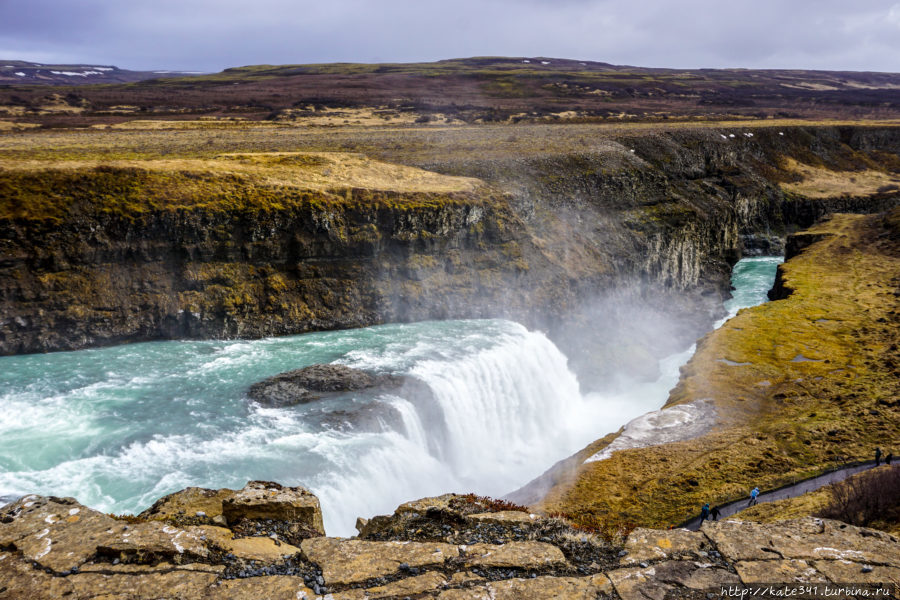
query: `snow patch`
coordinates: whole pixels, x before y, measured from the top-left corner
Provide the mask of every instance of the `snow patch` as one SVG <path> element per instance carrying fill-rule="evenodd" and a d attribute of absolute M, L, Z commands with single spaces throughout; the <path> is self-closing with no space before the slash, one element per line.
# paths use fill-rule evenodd
<path fill-rule="evenodd" d="M 57 75 L 86 77 L 90 75 L 99 75 L 104 74 L 100 71 L 94 70 L 90 70 L 81 72 L 67 71 L 55 71 L 51 70 L 51 73 Z"/>
<path fill-rule="evenodd" d="M 75 515 L 79 513 L 80 512 L 80 508 L 74 508 L 69 510 L 69 515 Z"/>
<path fill-rule="evenodd" d="M 21 77 L 25 77 L 27 75 L 23 72 L 15 72 L 14 74 L 17 76 Z"/>
<path fill-rule="evenodd" d="M 588 458 L 585 463 L 607 459 L 616 451 L 625 449 L 646 447 L 694 438 L 708 431 L 715 421 L 716 415 L 714 404 L 706 398 L 689 403 L 666 408 L 648 413 L 630 421 L 625 427 L 623 432 L 604 449 Z"/>

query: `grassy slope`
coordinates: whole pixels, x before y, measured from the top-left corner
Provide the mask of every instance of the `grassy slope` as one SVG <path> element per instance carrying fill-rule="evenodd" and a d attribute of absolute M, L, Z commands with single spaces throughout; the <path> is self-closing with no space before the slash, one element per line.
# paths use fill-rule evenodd
<path fill-rule="evenodd" d="M 661 446 L 618 452 L 608 460 L 580 465 L 544 499 L 539 508 L 576 515 L 581 519 L 659 526 L 680 522 L 705 502 L 719 503 L 744 496 L 753 485 L 769 488 L 814 474 L 843 457 L 867 458 L 875 446 L 900 438 L 900 350 L 900 312 L 900 210 L 894 210 L 889 217 L 839 215 L 809 231 L 826 237 L 783 266 L 783 281 L 794 292 L 790 297 L 746 310 L 703 340 L 669 400 L 669 405 L 710 397 L 715 402 L 719 423 L 713 431 L 698 439 Z M 583 459 L 606 444 L 601 439 L 578 456 Z M 734 367 L 721 359 L 743 364 Z"/>

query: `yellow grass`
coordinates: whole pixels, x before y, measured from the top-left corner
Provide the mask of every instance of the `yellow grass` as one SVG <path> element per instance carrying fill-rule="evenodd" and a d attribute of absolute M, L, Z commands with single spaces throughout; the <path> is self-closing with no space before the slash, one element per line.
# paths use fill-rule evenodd
<path fill-rule="evenodd" d="M 894 191 L 900 191 L 900 173 L 890 173 L 871 169 L 859 171 L 834 171 L 819 167 L 804 164 L 792 159 L 786 159 L 785 166 L 788 171 L 800 177 L 800 181 L 782 184 L 782 188 L 788 191 L 812 198 L 824 198 L 838 196 L 864 196 L 887 190 L 892 187 Z"/>
<path fill-rule="evenodd" d="M 472 192 L 481 184 L 474 178 L 448 176 L 420 169 L 371 160 L 361 154 L 328 152 L 276 152 L 272 153 L 225 153 L 212 159 L 96 160 L 47 161 L 35 160 L 0 160 L 0 169 L 11 171 L 37 171 L 49 168 L 56 170 L 82 170 L 108 167 L 125 169 L 136 168 L 159 173 L 195 173 L 222 177 L 233 175 L 249 178 L 254 184 L 270 186 L 290 186 L 307 190 L 323 191 L 352 188 L 361 188 L 380 191 L 441 193 Z"/>

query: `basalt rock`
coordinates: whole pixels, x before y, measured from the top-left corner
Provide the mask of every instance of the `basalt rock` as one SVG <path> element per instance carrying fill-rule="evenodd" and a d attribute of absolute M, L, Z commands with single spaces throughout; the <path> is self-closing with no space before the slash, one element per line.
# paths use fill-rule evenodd
<path fill-rule="evenodd" d="M 177 526 L 170 521 L 121 520 L 86 508 L 72 499 L 28 496 L 0 509 L 0 600 L 100 599 L 155 600 L 163 589 L 167 598 L 237 600 L 245 598 L 363 600 L 370 598 L 406 598 L 457 600 L 584 599 L 704 598 L 710 590 L 755 583 L 842 583 L 873 584 L 895 580 L 900 573 L 900 540 L 882 532 L 811 518 L 772 524 L 732 521 L 704 524 L 701 531 L 636 529 L 620 547 L 558 521 L 514 510 L 494 510 L 488 501 L 472 496 L 447 495 L 410 502 L 398 508 L 393 517 L 396 537 L 374 540 L 315 537 L 294 546 L 271 536 L 242 537 L 238 530 L 206 525 Z M 153 518 L 183 515 L 198 500 L 209 510 L 218 497 L 237 499 L 245 516 L 264 517 L 261 500 L 272 496 L 271 507 L 281 506 L 276 516 L 288 525 L 306 525 L 304 516 L 285 505 L 285 496 L 298 493 L 273 483 L 253 482 L 241 491 L 190 489 L 159 500 Z M 466 528 L 470 533 L 491 531 L 496 543 L 460 544 L 457 539 Z M 441 524 L 432 540 L 409 541 L 418 536 L 407 527 L 420 527 L 429 519 Z M 590 561 L 573 550 L 573 539 L 603 550 Z"/>
<path fill-rule="evenodd" d="M 372 388 L 392 389 L 403 386 L 405 378 L 391 375 L 375 375 L 343 365 L 331 364 L 318 364 L 279 374 L 252 385 L 248 391 L 249 397 L 262 404 L 273 407 L 283 407 L 310 402 L 326 396 Z"/>
<path fill-rule="evenodd" d="M 248 535 L 252 532 L 258 534 L 273 535 L 296 545 L 306 538 L 321 536 L 325 533 L 320 505 L 317 497 L 303 487 L 286 487 L 273 482 L 255 481 L 248 483 L 245 487 L 223 501 L 222 506 L 222 513 L 231 529 L 237 533 Z"/>

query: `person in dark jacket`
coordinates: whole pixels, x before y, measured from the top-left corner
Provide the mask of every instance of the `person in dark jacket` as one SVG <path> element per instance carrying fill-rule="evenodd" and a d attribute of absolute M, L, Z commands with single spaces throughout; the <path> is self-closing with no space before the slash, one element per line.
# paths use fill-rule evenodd
<path fill-rule="evenodd" d="M 881 448 L 876 448 L 875 451 L 875 465 L 876 467 L 880 465 L 880 461 L 882 453 L 880 449 Z"/>
<path fill-rule="evenodd" d="M 718 521 L 718 519 L 720 515 L 720 511 L 718 506 L 716 506 L 711 509 L 710 515 L 710 519 L 713 521 Z"/>
<path fill-rule="evenodd" d="M 710 512 L 710 505 L 707 503 L 702 506 L 700 515 L 701 523 L 706 520 L 709 516 Z"/>
<path fill-rule="evenodd" d="M 893 458 L 892 452 L 889 452 L 886 457 L 885 459 L 885 463 L 890 466 Z"/>

